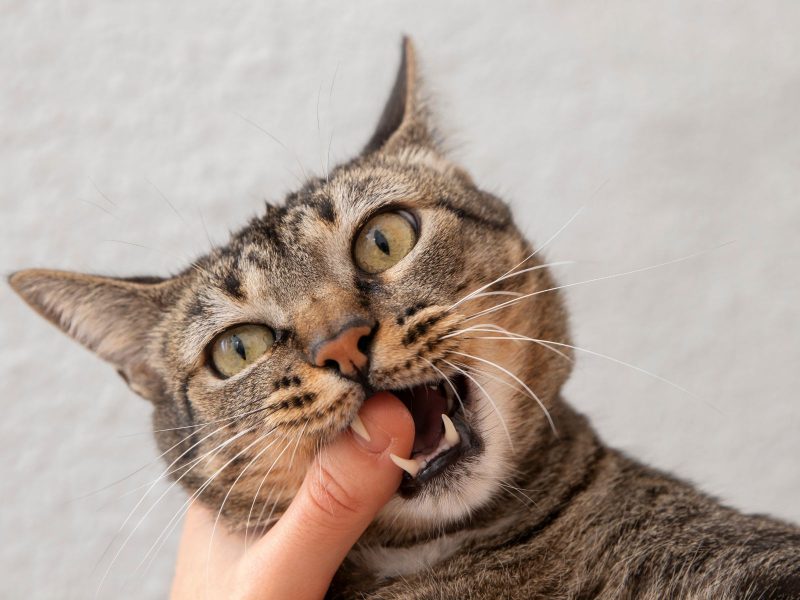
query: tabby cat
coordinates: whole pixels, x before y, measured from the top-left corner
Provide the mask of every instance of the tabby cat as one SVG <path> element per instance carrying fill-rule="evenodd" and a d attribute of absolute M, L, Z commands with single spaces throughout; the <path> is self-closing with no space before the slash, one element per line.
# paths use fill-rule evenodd
<path fill-rule="evenodd" d="M 390 390 L 405 403 L 415 420 L 414 451 L 399 489 L 349 555 L 330 588 L 331 598 L 728 599 L 800 599 L 800 528 L 769 518 L 740 514 L 678 480 L 640 464 L 603 444 L 586 420 L 559 396 L 572 367 L 568 319 L 558 287 L 542 258 L 519 233 L 504 202 L 476 186 L 468 173 L 445 157 L 422 94 L 413 46 L 405 39 L 398 77 L 374 134 L 360 155 L 290 194 L 282 206 L 271 206 L 221 246 L 173 277 L 114 278 L 38 269 L 13 273 L 9 283 L 39 313 L 112 364 L 135 392 L 152 402 L 155 434 L 172 479 L 221 515 L 231 529 L 264 530 L 289 504 L 316 452 L 349 427 L 364 399 L 377 390 Z"/>

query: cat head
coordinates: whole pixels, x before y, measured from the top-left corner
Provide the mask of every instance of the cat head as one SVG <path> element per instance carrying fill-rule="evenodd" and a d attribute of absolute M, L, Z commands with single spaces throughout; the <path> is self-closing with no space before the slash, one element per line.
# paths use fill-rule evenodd
<path fill-rule="evenodd" d="M 230 241 L 169 278 L 115 278 L 37 269 L 18 272 L 9 277 L 12 287 L 39 313 L 114 366 L 134 391 L 153 402 L 156 439 L 168 462 L 167 473 L 212 507 L 220 508 L 232 527 L 262 527 L 288 506 L 314 456 L 347 428 L 366 398 L 376 390 L 390 390 L 403 400 L 414 417 L 416 477 L 406 474 L 396 497 L 384 508 L 375 525 L 387 535 L 420 534 L 456 522 L 502 497 L 502 481 L 512 481 L 537 442 L 552 435 L 549 413 L 569 372 L 566 313 L 547 267 L 515 227 L 506 204 L 480 188 L 442 150 L 421 90 L 413 46 L 405 39 L 398 77 L 374 134 L 359 157 L 332 170 L 327 177 L 312 180 L 231 236 Z"/>

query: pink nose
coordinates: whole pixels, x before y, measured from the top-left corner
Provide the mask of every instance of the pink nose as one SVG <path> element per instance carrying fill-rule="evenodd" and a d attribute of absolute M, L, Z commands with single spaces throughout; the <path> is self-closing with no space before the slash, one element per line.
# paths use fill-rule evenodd
<path fill-rule="evenodd" d="M 333 337 L 320 343 L 314 351 L 312 362 L 318 367 L 329 366 L 337 368 L 344 376 L 353 378 L 367 366 L 368 358 L 358 345 L 363 338 L 369 338 L 372 329 L 367 325 L 360 324 L 348 327 L 342 330 Z"/>

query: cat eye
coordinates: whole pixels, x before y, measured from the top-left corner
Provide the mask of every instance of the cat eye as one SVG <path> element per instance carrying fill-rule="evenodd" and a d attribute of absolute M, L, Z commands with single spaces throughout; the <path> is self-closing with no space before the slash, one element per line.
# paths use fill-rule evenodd
<path fill-rule="evenodd" d="M 409 253 L 416 243 L 418 235 L 415 218 L 406 211 L 382 212 L 374 216 L 362 227 L 356 238 L 353 251 L 354 259 L 357 266 L 364 271 L 371 274 L 383 272 L 396 264 Z"/>
<path fill-rule="evenodd" d="M 212 345 L 211 352 L 211 359 L 214 367 L 220 375 L 226 378 L 233 376 L 258 359 L 271 347 L 275 340 L 274 332 L 266 326 L 253 324 L 247 324 L 234 327 L 224 332 L 216 338 Z"/>

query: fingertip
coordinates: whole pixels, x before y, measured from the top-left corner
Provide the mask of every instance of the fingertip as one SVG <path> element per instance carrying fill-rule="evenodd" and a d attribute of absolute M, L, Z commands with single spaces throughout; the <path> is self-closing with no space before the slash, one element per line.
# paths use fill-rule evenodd
<path fill-rule="evenodd" d="M 407 456 L 413 446 L 414 434 L 414 423 L 412 415 L 400 399 L 389 392 L 381 391 L 367 399 L 359 412 L 359 416 L 373 439 L 379 439 L 388 440 L 388 444 L 384 444 L 381 450 L 400 455 Z"/>

